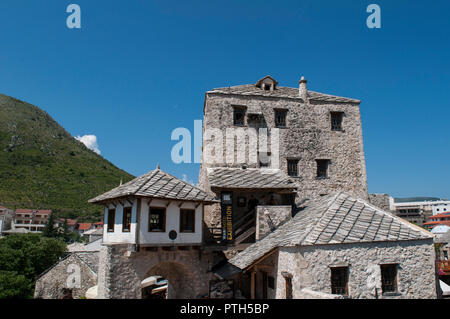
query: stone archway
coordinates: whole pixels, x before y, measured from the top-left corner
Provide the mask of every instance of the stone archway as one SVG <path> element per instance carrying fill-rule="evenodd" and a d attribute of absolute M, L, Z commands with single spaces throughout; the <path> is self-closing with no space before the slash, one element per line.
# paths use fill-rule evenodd
<path fill-rule="evenodd" d="M 195 298 L 195 286 L 194 279 L 188 267 L 180 263 L 175 262 L 171 261 L 164 261 L 154 266 L 147 272 L 146 277 L 156 276 L 160 276 L 168 280 L 167 297 L 169 299 L 190 299 Z"/>

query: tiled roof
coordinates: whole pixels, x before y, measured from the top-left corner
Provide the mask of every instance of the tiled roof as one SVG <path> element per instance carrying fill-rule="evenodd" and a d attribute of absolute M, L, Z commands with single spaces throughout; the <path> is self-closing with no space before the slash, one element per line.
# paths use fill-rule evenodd
<path fill-rule="evenodd" d="M 426 226 L 430 226 L 445 225 L 450 226 L 450 220 L 448 221 L 435 221 L 427 222 L 422 225 Z"/>
<path fill-rule="evenodd" d="M 30 213 L 28 214 L 34 213 L 38 214 L 47 215 L 51 214 L 51 210 L 41 210 L 23 209 L 16 209 L 15 213 Z"/>
<path fill-rule="evenodd" d="M 66 221 L 68 226 L 75 226 L 77 223 L 77 219 L 68 219 L 60 218 L 62 219 L 58 219 L 61 223 L 65 223 L 63 222 Z"/>
<path fill-rule="evenodd" d="M 450 211 L 448 212 L 446 212 L 434 215 L 428 217 L 428 219 L 444 218 L 450 218 Z"/>
<path fill-rule="evenodd" d="M 90 223 L 79 223 L 78 229 L 81 230 L 87 230 L 93 225 Z"/>
<path fill-rule="evenodd" d="M 361 199 L 356 199 L 344 193 L 335 193 L 320 198 L 309 203 L 305 209 L 300 212 L 288 222 L 260 241 L 252 245 L 228 261 L 233 265 L 241 269 L 246 268 L 269 252 L 278 247 L 307 246 L 316 245 L 370 242 L 396 241 L 429 239 L 434 238 L 433 234 L 394 215 L 378 208 Z"/>
<path fill-rule="evenodd" d="M 219 88 L 214 89 L 207 92 L 208 93 L 216 93 L 234 95 L 262 96 L 271 97 L 277 97 L 297 99 L 301 99 L 299 95 L 299 89 L 297 88 L 285 87 L 277 86 L 275 90 L 271 91 L 261 89 L 254 84 L 246 84 L 248 85 L 243 85 Z M 308 96 L 309 100 L 316 101 L 330 102 L 347 103 L 360 103 L 360 100 L 350 98 L 335 96 L 327 94 L 312 91 L 308 90 Z"/>
<path fill-rule="evenodd" d="M 96 240 L 86 244 L 81 243 L 77 242 L 70 244 L 67 246 L 68 252 L 77 252 L 96 251 L 100 251 L 102 243 L 102 238 L 100 238 Z"/>
<path fill-rule="evenodd" d="M 247 188 L 286 189 L 291 189 L 295 188 L 295 184 L 291 180 L 285 173 L 278 169 L 270 169 L 248 168 L 244 169 L 240 168 L 208 168 L 207 170 L 209 183 L 211 187 L 226 188 Z"/>
<path fill-rule="evenodd" d="M 95 229 L 87 230 L 85 233 L 84 231 L 84 235 L 102 235 L 103 233 L 103 229 L 101 228 L 97 228 L 99 229 Z"/>
<path fill-rule="evenodd" d="M 93 199 L 88 201 L 92 203 L 97 203 L 108 200 L 128 196 L 137 196 L 158 198 L 167 199 L 193 201 L 215 202 L 215 198 L 202 190 L 163 171 L 159 169 L 156 169 L 146 174 L 136 178 L 129 182 L 119 186 Z"/>

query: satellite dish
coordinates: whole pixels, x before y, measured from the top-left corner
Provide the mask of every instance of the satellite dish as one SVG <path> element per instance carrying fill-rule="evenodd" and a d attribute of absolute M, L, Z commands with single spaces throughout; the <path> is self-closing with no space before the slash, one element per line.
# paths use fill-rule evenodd
<path fill-rule="evenodd" d="M 175 240 L 177 237 L 177 232 L 175 230 L 171 230 L 168 235 L 170 236 L 168 237 L 172 240 Z"/>

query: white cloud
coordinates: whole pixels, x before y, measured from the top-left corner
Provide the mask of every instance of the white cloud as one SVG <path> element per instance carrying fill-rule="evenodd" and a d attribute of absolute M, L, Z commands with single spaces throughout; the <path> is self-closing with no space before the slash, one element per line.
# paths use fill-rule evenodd
<path fill-rule="evenodd" d="M 97 141 L 97 137 L 94 135 L 83 135 L 85 136 L 80 136 L 76 137 L 76 139 L 83 143 L 86 147 L 98 154 L 101 154 Z"/>

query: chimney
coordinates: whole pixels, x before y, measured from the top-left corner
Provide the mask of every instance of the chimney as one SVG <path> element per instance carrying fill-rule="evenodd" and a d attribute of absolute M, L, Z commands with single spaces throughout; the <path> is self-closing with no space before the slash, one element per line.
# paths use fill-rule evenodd
<path fill-rule="evenodd" d="M 306 103 L 307 101 L 307 85 L 306 87 L 307 80 L 302 76 L 300 81 L 299 82 L 299 95 Z"/>

